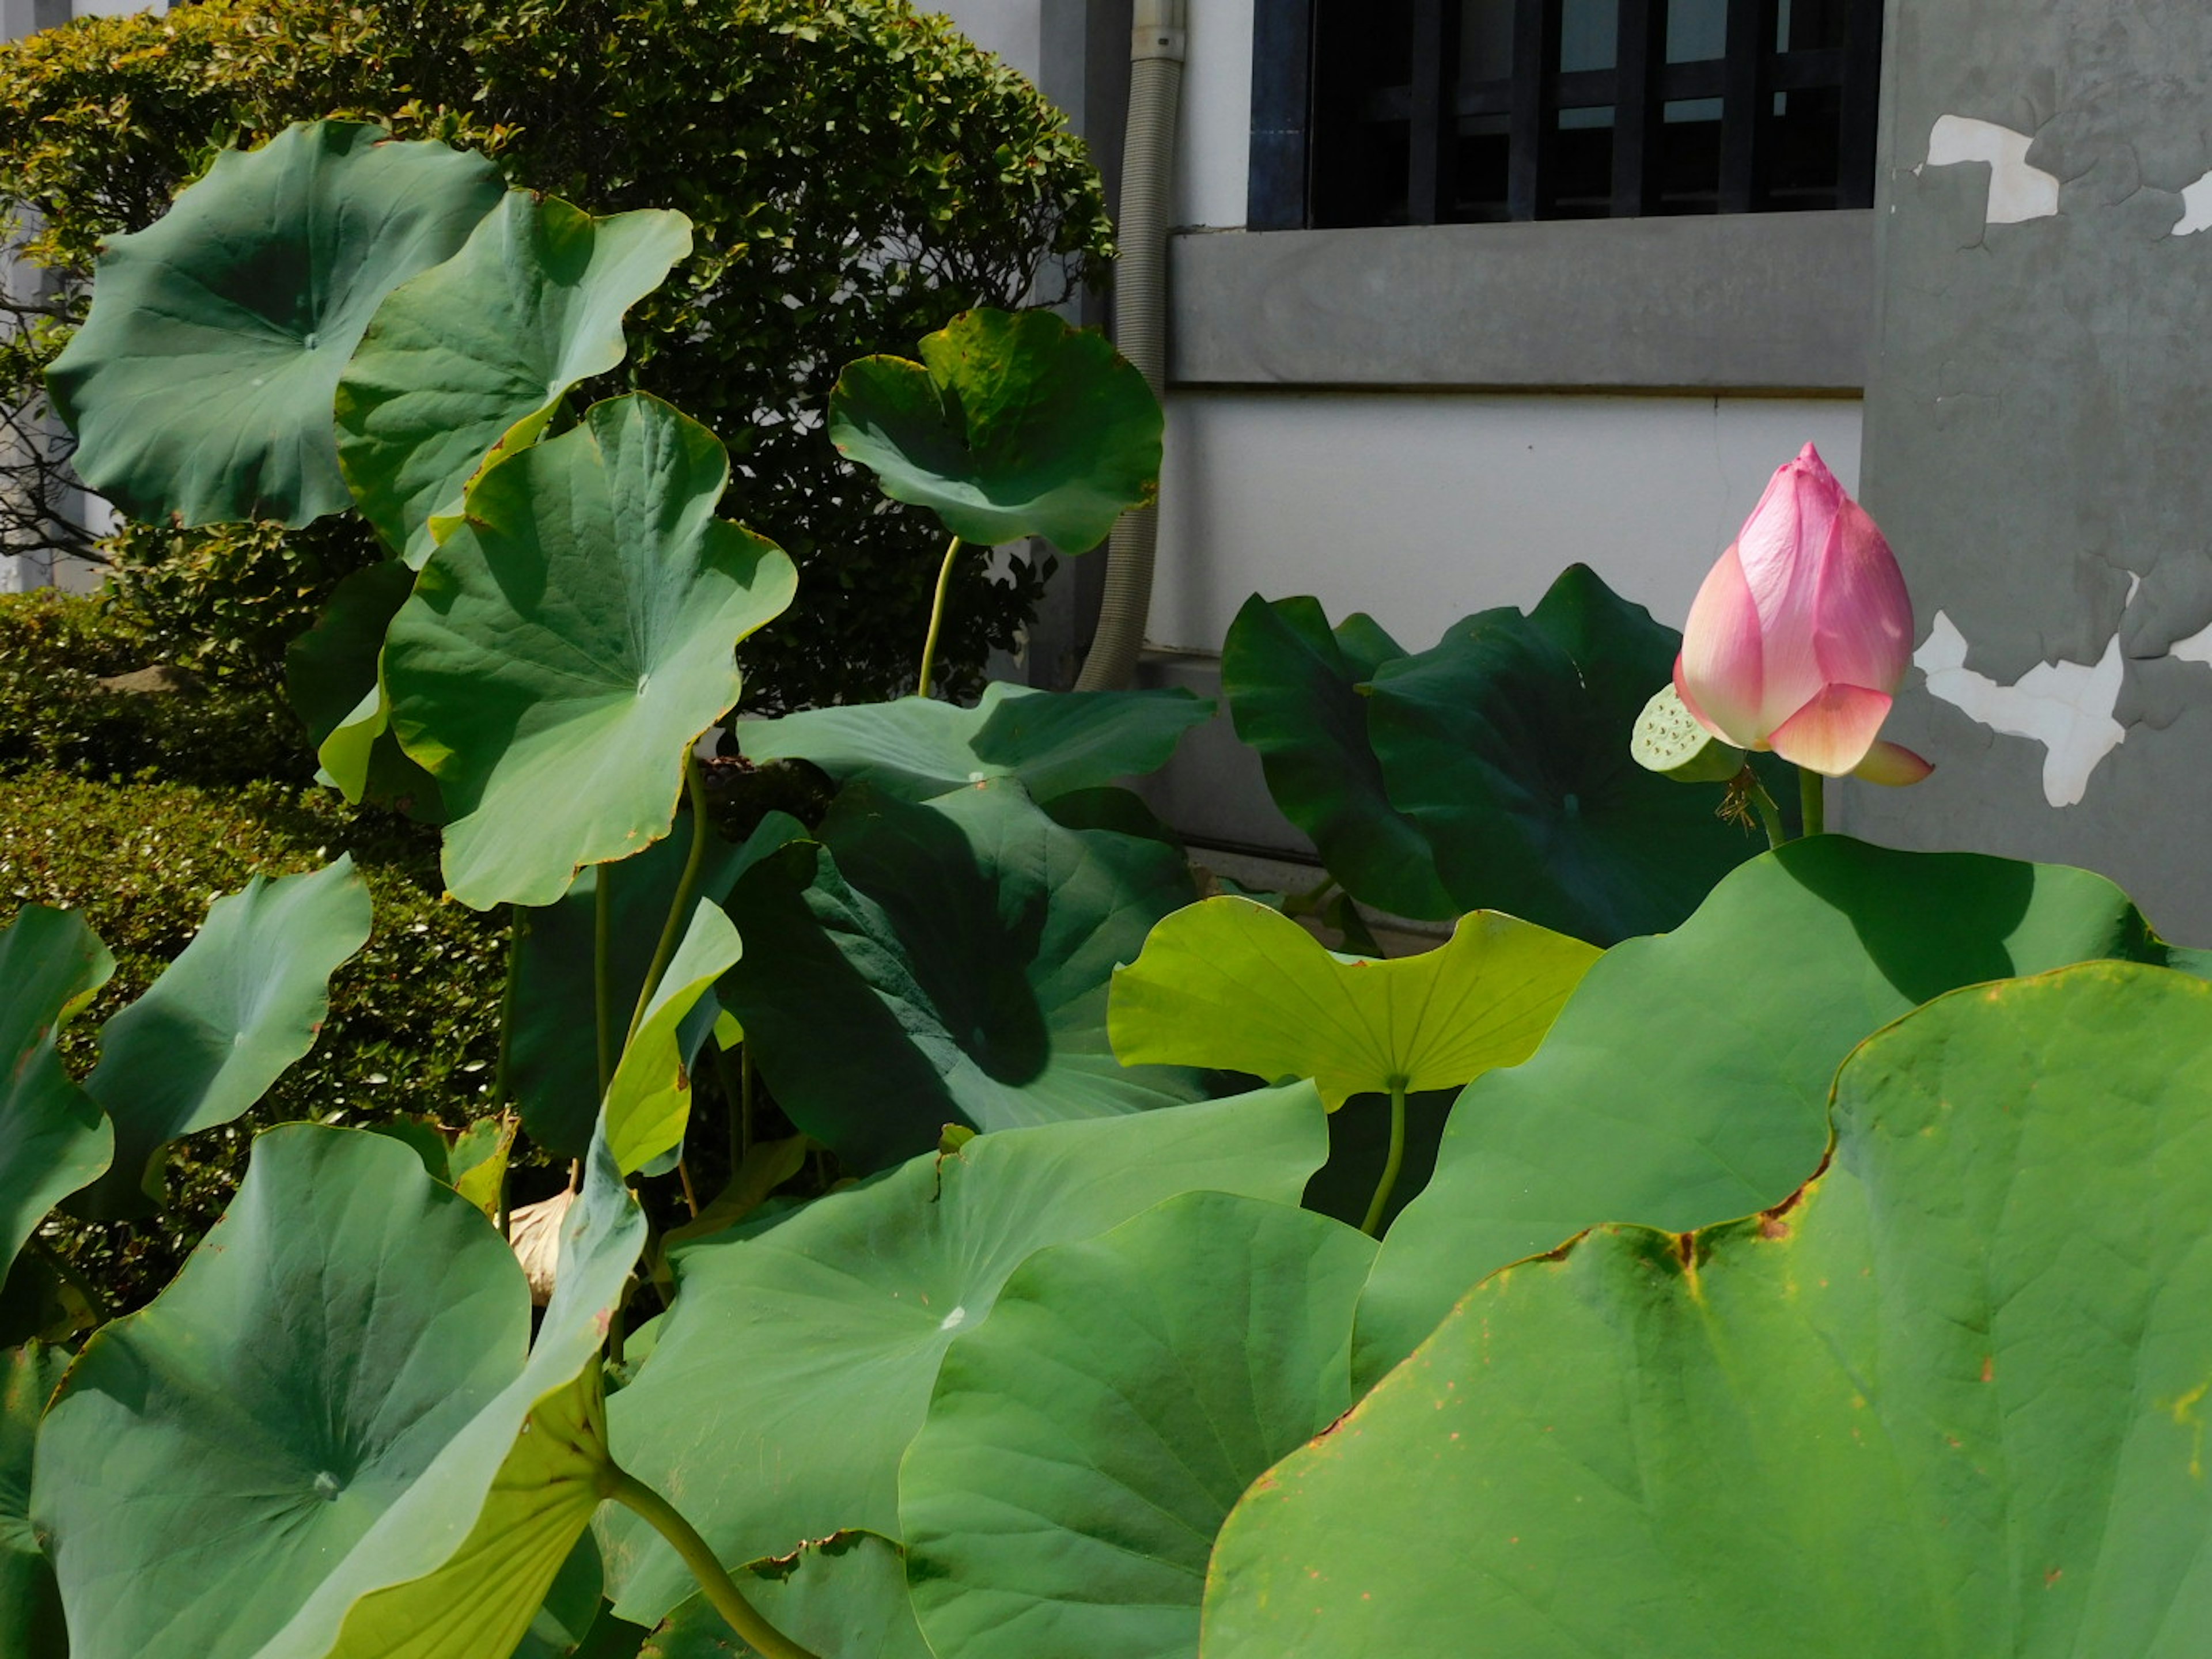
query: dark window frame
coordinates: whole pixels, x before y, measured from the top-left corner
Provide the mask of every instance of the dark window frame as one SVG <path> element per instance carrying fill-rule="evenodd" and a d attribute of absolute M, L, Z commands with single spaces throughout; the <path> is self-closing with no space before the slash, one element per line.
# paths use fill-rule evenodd
<path fill-rule="evenodd" d="M 1562 74 L 1557 68 L 1563 0 L 1516 0 L 1512 77 L 1508 81 L 1460 85 L 1457 0 L 1413 0 L 1413 64 L 1429 66 L 1402 93 L 1408 133 L 1407 222 L 1443 223 L 1454 191 L 1455 117 L 1504 114 L 1510 124 L 1506 216 L 1513 220 L 1548 218 L 1556 111 L 1564 106 L 1613 106 L 1611 217 L 1642 216 L 1657 210 L 1656 155 L 1665 105 L 1681 100 L 1723 100 L 1718 212 L 1757 211 L 1769 205 L 1760 185 L 1767 125 L 1759 113 L 1775 93 L 1832 88 L 1839 89 L 1839 166 L 1835 209 L 1872 206 L 1880 73 L 1880 0 L 1859 0 L 1844 47 L 1816 51 L 1761 51 L 1776 35 L 1779 0 L 1727 0 L 1727 57 L 1685 64 L 1665 62 L 1666 0 L 1619 0 L 1615 67 Z M 1316 118 L 1313 73 L 1316 0 L 1255 0 L 1247 222 L 1249 230 L 1304 229 L 1314 224 Z"/>

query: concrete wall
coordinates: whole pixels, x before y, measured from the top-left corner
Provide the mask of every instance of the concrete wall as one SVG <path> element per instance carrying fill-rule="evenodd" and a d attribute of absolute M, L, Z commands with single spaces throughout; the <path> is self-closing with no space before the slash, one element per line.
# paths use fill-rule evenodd
<path fill-rule="evenodd" d="M 2203 466 L 2208 343 L 2212 343 L 2212 11 L 2199 4 L 2130 8 L 2087 0 L 2026 9 L 1998 0 L 1892 0 L 1884 82 L 1880 326 L 1869 398 L 1865 498 L 1899 553 L 1920 616 L 1920 667 L 1892 729 L 1938 763 L 1933 780 L 1908 792 L 1854 791 L 1842 821 L 1875 839 L 1917 846 L 1958 845 L 2094 866 L 2125 884 L 2165 932 L 2212 940 L 2212 474 Z"/>

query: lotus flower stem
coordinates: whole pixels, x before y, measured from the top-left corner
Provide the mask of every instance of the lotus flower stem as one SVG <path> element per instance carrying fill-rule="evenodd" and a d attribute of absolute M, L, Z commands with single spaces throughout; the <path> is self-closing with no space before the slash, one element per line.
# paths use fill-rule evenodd
<path fill-rule="evenodd" d="M 676 893 L 625 1033 L 624 1048 L 634 1039 L 687 927 L 703 864 L 708 830 L 709 817 L 703 771 L 695 750 L 686 751 L 685 776 L 692 817 L 691 843 Z M 604 882 L 606 866 L 602 866 L 600 877 Z"/>
<path fill-rule="evenodd" d="M 1808 766 L 1799 768 L 1802 826 L 1801 834 L 1808 837 L 1822 834 L 1825 830 L 1825 775 Z"/>
<path fill-rule="evenodd" d="M 929 696 L 934 661 L 938 647 L 951 577 L 963 540 L 955 534 L 946 549 L 938 577 L 919 672 L 915 696 L 925 697 Z"/>
<path fill-rule="evenodd" d="M 1749 792 L 1749 798 L 1765 830 L 1771 849 L 1780 847 L 1788 837 L 1776 803 L 1762 784 L 1753 778 Z"/>
<path fill-rule="evenodd" d="M 603 1101 L 611 1083 L 616 1058 L 611 985 L 612 865 L 602 864 L 595 868 L 595 900 L 593 970 L 595 1024 L 599 1097 Z"/>
<path fill-rule="evenodd" d="M 1362 1231 L 1372 1237 L 1379 1237 L 1386 1212 L 1403 1163 L 1407 1119 L 1407 1094 L 1405 1080 L 1394 1079 L 1390 1092 L 1391 1121 L 1389 1146 L 1384 1166 L 1362 1225 Z"/>
<path fill-rule="evenodd" d="M 609 1497 L 640 1515 L 670 1543 L 701 1585 L 707 1598 L 741 1639 L 749 1644 L 766 1659 L 817 1659 L 817 1656 L 781 1633 L 754 1608 L 716 1558 L 712 1549 L 683 1516 L 657 1493 L 626 1472 L 617 1468 Z"/>

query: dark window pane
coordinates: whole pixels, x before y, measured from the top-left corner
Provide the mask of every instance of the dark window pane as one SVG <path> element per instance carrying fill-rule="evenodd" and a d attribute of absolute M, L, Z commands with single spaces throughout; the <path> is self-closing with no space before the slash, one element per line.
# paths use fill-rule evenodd
<path fill-rule="evenodd" d="M 1668 215 L 1717 213 L 1718 205 L 1723 100 L 1718 98 L 1670 101 L 1664 106 L 1659 137 L 1659 212 Z"/>
<path fill-rule="evenodd" d="M 1561 19 L 1559 70 L 1567 73 L 1613 69 L 1616 64 L 1618 27 L 1618 0 L 1565 0 Z"/>
<path fill-rule="evenodd" d="M 1670 63 L 1696 62 L 1723 58 L 1725 52 L 1727 0 L 1669 0 L 1667 21 L 1666 60 Z"/>
<path fill-rule="evenodd" d="M 1464 86 L 1510 78 L 1514 0 L 1462 0 L 1459 82 Z"/>
<path fill-rule="evenodd" d="M 1776 96 L 1777 109 L 1765 147 L 1769 173 L 1766 193 L 1771 206 L 1778 210 L 1826 209 L 1835 206 L 1839 179 L 1840 88 L 1830 87 L 1793 91 Z"/>
<path fill-rule="evenodd" d="M 1459 120 L 1454 200 L 1449 205 L 1448 217 L 1457 222 L 1499 222 L 1509 218 L 1508 201 L 1509 117 L 1503 115 L 1463 117 Z"/>
<path fill-rule="evenodd" d="M 1398 110 L 1407 109 L 1412 75 L 1413 0 L 1369 0 L 1358 6 L 1317 4 L 1314 44 L 1314 118 L 1318 131 L 1313 153 L 1310 221 L 1321 227 L 1403 223 L 1407 219 L 1410 131 L 1405 119 L 1377 119 L 1377 106 L 1395 102 Z"/>
<path fill-rule="evenodd" d="M 1777 21 L 1777 49 L 1784 52 L 1839 49 L 1846 44 L 1848 7 L 1844 0 L 1778 0 Z"/>
<path fill-rule="evenodd" d="M 1609 216 L 1611 211 L 1613 109 L 1610 106 L 1560 110 L 1553 166 L 1553 198 L 1549 217 L 1567 218 Z"/>

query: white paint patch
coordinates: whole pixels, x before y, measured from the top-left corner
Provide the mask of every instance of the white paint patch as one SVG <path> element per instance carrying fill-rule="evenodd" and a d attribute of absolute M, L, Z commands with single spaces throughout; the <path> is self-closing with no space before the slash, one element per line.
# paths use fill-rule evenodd
<path fill-rule="evenodd" d="M 2063 661 L 2038 665 L 2014 684 L 2007 687 L 1965 666 L 1968 643 L 1944 612 L 1937 612 L 1927 641 L 1915 653 L 1914 662 L 1926 674 L 1929 690 L 2000 734 L 2033 738 L 2045 744 L 2043 790 L 2053 807 L 2071 806 L 2082 799 L 2090 776 L 2101 760 L 2124 740 L 2126 732 L 2113 717 L 2123 678 L 2123 661 L 2117 634 L 2094 666 Z"/>
<path fill-rule="evenodd" d="M 940 1321 L 940 1329 L 948 1331 L 956 1330 L 964 1323 L 967 1316 L 963 1305 L 955 1307 Z"/>
<path fill-rule="evenodd" d="M 2191 234 L 2212 228 L 2212 172 L 2209 172 L 2180 191 L 2185 213 L 2169 234 L 2176 237 Z"/>
<path fill-rule="evenodd" d="M 2169 655 L 2182 660 L 2212 665 L 2212 623 L 2190 636 L 2176 642 L 2169 649 Z"/>
<path fill-rule="evenodd" d="M 1935 123 L 1929 137 L 1927 167 L 1985 162 L 1991 169 L 1984 216 L 1986 224 L 2014 223 L 2057 215 L 2060 180 L 2051 173 L 2029 166 L 2026 159 L 2033 138 L 1990 122 L 1946 113 Z"/>

